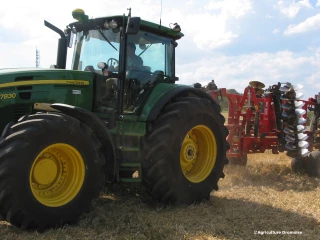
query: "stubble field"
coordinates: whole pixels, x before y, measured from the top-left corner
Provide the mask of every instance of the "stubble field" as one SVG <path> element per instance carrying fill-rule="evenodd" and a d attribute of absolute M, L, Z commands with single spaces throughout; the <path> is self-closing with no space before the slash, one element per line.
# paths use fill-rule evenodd
<path fill-rule="evenodd" d="M 0 220 L 0 233 L 1 239 L 116 239 L 229 239 L 308 239 L 312 240 L 319 239 L 320 233 L 320 180 L 301 175 L 292 174 L 290 166 L 290 159 L 284 154 L 274 155 L 268 152 L 264 154 L 255 154 L 249 155 L 247 167 L 243 167 L 230 165 L 225 168 L 226 177 L 219 182 L 220 188 L 218 192 L 212 192 L 211 200 L 197 205 L 176 207 L 163 205 L 156 203 L 140 188 L 130 188 L 119 185 L 108 186 L 105 193 L 93 204 L 91 212 L 82 216 L 78 224 L 57 229 L 50 229 L 42 233 L 35 231 L 25 232 L 10 225 L 6 222 Z M 288 234 L 293 230 L 296 234 Z M 260 235 L 265 231 L 265 235 Z"/>

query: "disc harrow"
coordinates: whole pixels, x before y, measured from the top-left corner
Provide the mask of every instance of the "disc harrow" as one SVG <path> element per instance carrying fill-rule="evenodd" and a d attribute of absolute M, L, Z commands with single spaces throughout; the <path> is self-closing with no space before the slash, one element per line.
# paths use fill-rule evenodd
<path fill-rule="evenodd" d="M 308 158 L 312 155 L 311 159 L 317 158 L 320 154 L 315 154 L 314 150 L 319 149 L 320 145 L 319 117 L 320 115 L 320 93 L 313 98 L 306 100 L 302 100 L 303 96 L 301 84 L 294 85 L 289 82 L 280 83 L 273 85 L 266 89 L 263 83 L 256 81 L 251 81 L 245 89 L 243 94 L 228 93 L 225 87 L 217 90 L 207 91 L 213 98 L 217 99 L 222 96 L 228 99 L 228 120 L 226 125 L 229 131 L 229 134 L 227 139 L 230 144 L 230 149 L 227 153 L 230 162 L 241 165 L 245 165 L 247 161 L 247 154 L 256 153 L 264 153 L 267 149 L 271 149 L 272 153 L 286 152 L 289 157 L 293 158 L 292 164 L 296 163 L 307 170 Z M 320 158 L 317 163 L 314 159 L 314 166 L 319 168 L 319 177 L 320 175 Z M 312 120 L 309 121 L 308 115 L 312 116 Z M 293 169 L 298 167 L 294 164 Z M 310 127 L 307 126 L 310 121 Z"/>

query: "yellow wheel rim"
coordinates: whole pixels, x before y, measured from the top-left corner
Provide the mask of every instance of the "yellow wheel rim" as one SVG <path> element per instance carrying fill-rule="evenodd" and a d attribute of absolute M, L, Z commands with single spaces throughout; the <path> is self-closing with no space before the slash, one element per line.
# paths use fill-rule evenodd
<path fill-rule="evenodd" d="M 36 158 L 32 166 L 30 174 L 30 187 L 35 198 L 44 205 L 51 207 L 57 207 L 62 206 L 70 202 L 79 192 L 83 184 L 85 175 L 85 167 L 83 159 L 80 153 L 73 147 L 67 144 L 58 143 L 49 146 L 40 152 L 40 153 Z"/>
<path fill-rule="evenodd" d="M 182 171 L 185 177 L 190 181 L 194 183 L 198 183 L 204 181 L 209 175 L 212 171 L 214 167 L 216 162 L 217 150 L 217 146 L 216 139 L 212 131 L 207 126 L 201 125 L 197 125 L 188 132 L 183 141 L 180 153 L 180 162 Z"/>

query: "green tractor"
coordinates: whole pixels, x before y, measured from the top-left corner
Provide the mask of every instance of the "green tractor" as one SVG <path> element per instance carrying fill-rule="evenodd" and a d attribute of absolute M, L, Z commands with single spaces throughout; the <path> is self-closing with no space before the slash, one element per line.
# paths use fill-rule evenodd
<path fill-rule="evenodd" d="M 89 19 L 82 9 L 75 9 L 73 16 L 77 21 L 68 25 L 65 32 L 45 21 L 45 25 L 60 35 L 56 65 L 46 69 L 0 69 L 0 214 L 3 219 L 20 228 L 27 229 L 33 228 L 42 229 L 76 222 L 80 215 L 88 210 L 93 199 L 97 198 L 105 183 L 121 182 L 126 183 L 142 183 L 150 194 L 157 200 L 164 203 L 179 204 L 190 204 L 210 198 L 210 191 L 218 189 L 217 182 L 224 176 L 223 169 L 227 162 L 226 154 L 229 144 L 225 141 L 228 132 L 224 125 L 225 118 L 220 114 L 219 105 L 207 94 L 197 89 L 187 86 L 175 84 L 178 79 L 175 74 L 175 50 L 178 45 L 176 41 L 183 36 L 177 24 L 172 29 L 131 16 L 131 9 L 128 15 Z M 67 48 L 73 49 L 72 70 L 66 70 Z M 139 64 L 131 64 L 129 57 L 129 46 L 136 48 L 135 59 L 139 58 Z"/>

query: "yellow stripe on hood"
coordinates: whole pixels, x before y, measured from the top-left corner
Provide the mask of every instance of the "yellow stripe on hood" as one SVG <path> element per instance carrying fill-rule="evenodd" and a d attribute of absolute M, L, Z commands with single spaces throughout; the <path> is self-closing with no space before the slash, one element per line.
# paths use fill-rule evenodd
<path fill-rule="evenodd" d="M 85 80 L 29 80 L 27 81 L 19 81 L 6 83 L 0 84 L 0 88 L 14 87 L 18 86 L 33 85 L 44 85 L 49 84 L 58 85 L 72 85 L 81 86 L 85 86 L 89 85 L 89 81 Z"/>

